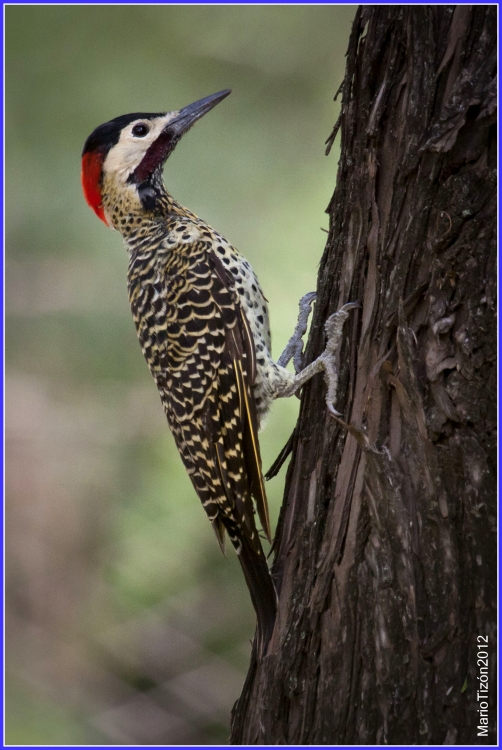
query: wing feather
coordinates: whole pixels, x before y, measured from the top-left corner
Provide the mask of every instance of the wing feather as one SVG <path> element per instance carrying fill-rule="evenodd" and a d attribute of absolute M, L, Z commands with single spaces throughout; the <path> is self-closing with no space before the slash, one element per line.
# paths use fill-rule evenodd
<path fill-rule="evenodd" d="M 252 388 L 256 374 L 256 353 L 250 325 L 241 306 L 233 278 L 216 255 L 202 247 L 199 253 L 193 252 L 189 263 L 183 258 L 173 261 L 158 283 L 150 286 L 149 309 L 154 309 L 157 301 L 157 315 L 148 320 L 142 314 L 138 330 L 145 355 L 159 387 L 169 423 L 181 454 L 196 490 L 213 524 L 218 540 L 222 544 L 221 522 L 228 529 L 235 524 L 242 524 L 253 543 L 259 545 L 254 516 L 253 498 L 262 528 L 270 541 L 271 531 L 258 438 L 258 421 Z"/>
<path fill-rule="evenodd" d="M 151 371 L 156 380 L 169 424 L 189 476 L 211 522 L 222 551 L 226 530 L 238 554 L 258 617 L 260 638 L 264 644 L 272 633 L 276 609 L 276 594 L 261 545 L 255 521 L 255 505 L 262 527 L 270 541 L 270 524 L 258 438 L 258 422 L 253 387 L 256 374 L 256 354 L 252 332 L 239 300 L 232 275 L 227 272 L 220 259 L 207 249 L 207 243 L 194 243 L 189 254 L 173 249 L 170 257 L 153 280 L 143 283 L 131 272 L 129 280 L 129 295 L 141 345 Z"/>

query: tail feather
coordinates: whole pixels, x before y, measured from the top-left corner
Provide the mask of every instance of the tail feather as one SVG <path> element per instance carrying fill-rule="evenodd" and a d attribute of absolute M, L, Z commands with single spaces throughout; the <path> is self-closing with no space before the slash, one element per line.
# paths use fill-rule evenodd
<path fill-rule="evenodd" d="M 277 596 L 271 575 L 269 571 L 265 556 L 262 550 L 257 551 L 248 539 L 241 539 L 242 546 L 238 554 L 239 561 L 243 570 L 246 581 L 257 617 L 258 625 L 257 629 L 259 653 L 264 655 L 274 628 L 277 610 Z"/>

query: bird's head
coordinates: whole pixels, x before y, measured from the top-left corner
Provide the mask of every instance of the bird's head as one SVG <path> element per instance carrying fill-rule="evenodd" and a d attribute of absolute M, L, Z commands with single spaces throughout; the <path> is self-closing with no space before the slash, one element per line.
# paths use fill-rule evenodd
<path fill-rule="evenodd" d="M 161 179 L 162 167 L 180 139 L 194 123 L 230 94 L 230 90 L 224 90 L 189 105 L 180 110 L 166 113 L 133 113 L 115 118 L 96 128 L 86 140 L 82 155 L 82 187 L 87 202 L 101 220 L 110 225 L 114 226 L 113 207 L 118 200 L 136 210 L 150 211 L 154 207 Z"/>

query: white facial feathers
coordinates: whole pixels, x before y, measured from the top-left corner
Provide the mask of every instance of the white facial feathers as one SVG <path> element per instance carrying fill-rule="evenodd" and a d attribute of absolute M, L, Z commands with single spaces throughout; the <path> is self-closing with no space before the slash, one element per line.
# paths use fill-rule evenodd
<path fill-rule="evenodd" d="M 162 131 L 180 112 L 174 111 L 152 119 L 140 119 L 133 121 L 122 130 L 118 143 L 109 150 L 103 165 L 103 171 L 106 176 L 113 176 L 125 185 L 130 174 L 138 167 L 151 144 L 156 140 Z M 146 135 L 134 135 L 134 127 L 145 124 L 149 129 Z"/>

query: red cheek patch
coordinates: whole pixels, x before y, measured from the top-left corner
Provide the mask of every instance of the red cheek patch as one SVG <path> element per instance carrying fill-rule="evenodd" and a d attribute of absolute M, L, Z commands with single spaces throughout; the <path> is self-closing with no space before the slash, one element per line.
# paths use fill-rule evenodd
<path fill-rule="evenodd" d="M 103 158 L 103 154 L 98 151 L 85 153 L 82 158 L 82 170 L 81 174 L 83 193 L 88 204 L 102 221 L 107 224 L 102 204 L 101 191 L 101 182 Z"/>

